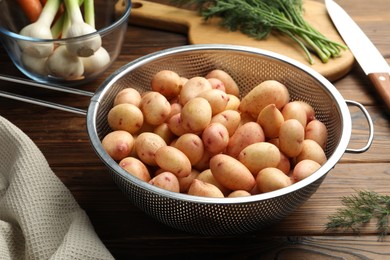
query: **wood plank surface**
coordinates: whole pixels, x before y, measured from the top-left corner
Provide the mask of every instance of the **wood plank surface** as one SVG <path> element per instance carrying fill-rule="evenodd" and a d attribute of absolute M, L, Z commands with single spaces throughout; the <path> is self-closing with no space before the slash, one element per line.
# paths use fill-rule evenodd
<path fill-rule="evenodd" d="M 0 115 L 6 118 L 24 131 L 37 145 L 42 151 L 56 174 L 65 184 L 88 215 L 97 233 L 112 254 L 118 259 L 140 259 L 162 257 L 193 259 L 203 258 L 210 259 L 390 259 L 390 236 L 383 241 L 378 241 L 374 222 L 367 223 L 359 235 L 350 232 L 324 230 L 329 215 L 334 213 L 341 205 L 341 197 L 353 194 L 355 190 L 366 189 L 390 196 L 390 117 L 384 111 L 382 103 L 373 90 L 372 85 L 358 66 L 354 66 L 350 73 L 334 83 L 344 98 L 360 102 L 368 109 L 374 123 L 375 131 L 374 143 L 367 152 L 360 154 L 345 153 L 338 164 L 330 171 L 317 191 L 307 202 L 282 221 L 258 231 L 236 236 L 208 237 L 188 233 L 168 227 L 154 220 L 132 204 L 119 190 L 107 172 L 105 167 L 94 152 L 90 144 L 86 129 L 85 117 L 66 112 L 24 103 L 0 97 Z M 186 35 L 135 26 L 129 26 L 121 55 L 111 68 L 95 82 L 81 87 L 85 90 L 95 91 L 104 78 L 128 62 L 155 51 L 187 44 L 188 40 Z M 390 6 L 386 0 L 344 0 L 339 2 L 361 26 L 390 63 Z M 41 98 L 81 108 L 88 108 L 89 98 L 57 93 L 0 81 L 0 90 L 4 90 Z M 350 107 L 353 127 L 349 148 L 358 148 L 364 146 L 368 135 L 367 121 L 357 107 Z M 0 46 L 0 63 L 1 73 L 16 76 L 23 77 L 13 65 L 4 50 Z"/>

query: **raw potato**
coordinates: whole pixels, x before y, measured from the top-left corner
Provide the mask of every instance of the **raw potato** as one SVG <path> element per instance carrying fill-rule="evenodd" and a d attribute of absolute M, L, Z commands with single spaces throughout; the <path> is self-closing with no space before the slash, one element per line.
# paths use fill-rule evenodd
<path fill-rule="evenodd" d="M 213 154 L 212 154 L 206 150 L 205 150 L 201 159 L 201 160 L 194 165 L 194 168 L 200 171 L 203 171 L 209 168 L 209 162 Z"/>
<path fill-rule="evenodd" d="M 229 155 L 233 157 L 237 157 L 242 150 L 249 145 L 257 142 L 261 142 L 265 141 L 264 133 L 260 125 L 255 122 L 248 122 L 238 127 L 235 133 L 230 137 L 226 152 Z"/>
<path fill-rule="evenodd" d="M 207 90 L 200 93 L 198 96 L 204 98 L 208 101 L 211 106 L 212 110 L 212 114 L 213 116 L 225 110 L 227 104 L 229 100 L 229 98 L 226 93 L 221 90 L 215 89 L 210 89 L 212 90 Z"/>
<path fill-rule="evenodd" d="M 215 154 L 223 152 L 226 148 L 228 144 L 229 140 L 229 133 L 227 129 L 223 124 L 219 123 L 210 123 L 204 130 L 202 133 L 202 139 L 204 146 L 204 148 L 208 151 L 213 154 Z"/>
<path fill-rule="evenodd" d="M 177 138 L 173 146 L 180 150 L 187 156 L 191 163 L 191 165 L 194 165 L 198 163 L 202 158 L 204 154 L 204 145 L 202 140 L 198 135 L 191 133 L 186 133 Z"/>
<path fill-rule="evenodd" d="M 206 99 L 200 97 L 196 97 L 188 101 L 183 107 L 181 113 L 181 117 L 183 128 L 189 132 L 194 133 L 199 133 L 207 127 L 211 120 L 212 115 L 212 111 L 211 107 L 209 103 Z"/>
<path fill-rule="evenodd" d="M 144 132 L 137 136 L 135 140 L 135 150 L 137 155 L 143 163 L 153 166 L 157 166 L 157 164 L 155 160 L 155 154 L 156 152 L 159 148 L 167 145 L 164 140 L 158 135 L 154 133 L 148 132 Z"/>
<path fill-rule="evenodd" d="M 281 126 L 285 120 L 282 114 L 275 104 L 270 104 L 268 105 L 262 109 L 257 118 L 257 123 L 259 123 L 263 130 L 266 137 L 269 138 L 275 138 L 279 136 L 279 131 Z"/>
<path fill-rule="evenodd" d="M 179 193 L 180 191 L 180 187 L 178 179 L 173 173 L 167 172 L 163 172 L 157 175 L 149 181 L 150 184 L 166 190 Z"/>
<path fill-rule="evenodd" d="M 226 93 L 226 89 L 223 82 L 220 80 L 216 78 L 208 78 L 207 80 L 209 81 L 212 87 L 212 89 L 217 89 L 221 90 Z"/>
<path fill-rule="evenodd" d="M 161 123 L 163 124 L 159 125 L 153 129 L 153 133 L 157 134 L 158 135 L 163 138 L 166 143 L 168 144 L 172 142 L 175 138 L 175 136 L 169 128 L 168 124 L 166 123 Z"/>
<path fill-rule="evenodd" d="M 157 92 L 151 91 L 142 96 L 141 102 L 140 104 L 140 108 L 144 116 L 146 122 L 152 125 L 159 125 L 165 122 L 166 119 L 170 116 L 171 110 L 171 105 L 166 98 L 161 94 Z"/>
<path fill-rule="evenodd" d="M 195 178 L 202 181 L 208 183 L 215 185 L 225 196 L 229 194 L 232 191 L 230 190 L 219 183 L 214 177 L 210 169 L 207 169 L 203 171 Z"/>
<path fill-rule="evenodd" d="M 280 129 L 279 136 L 279 149 L 286 155 L 291 158 L 298 156 L 302 151 L 304 136 L 304 128 L 298 120 L 294 119 L 289 119 L 283 123 Z"/>
<path fill-rule="evenodd" d="M 306 113 L 307 118 L 307 122 L 309 122 L 315 119 L 315 111 L 313 107 L 308 103 L 303 101 L 295 101 L 299 103 L 300 103 Z"/>
<path fill-rule="evenodd" d="M 288 176 L 278 169 L 276 168 L 269 167 L 264 169 L 259 172 L 256 178 L 257 187 L 260 193 L 261 192 L 262 193 L 274 191 L 283 188 L 290 186 L 292 184 L 291 180 Z"/>
<path fill-rule="evenodd" d="M 239 107 L 241 100 L 236 96 L 231 94 L 227 94 L 229 99 L 227 104 L 225 108 L 225 110 L 238 110 L 239 108 Z"/>
<path fill-rule="evenodd" d="M 188 176 L 184 177 L 178 178 L 180 188 L 180 192 L 183 193 L 187 193 L 190 186 L 193 180 L 198 177 L 199 173 L 199 171 L 192 169 L 190 174 Z"/>
<path fill-rule="evenodd" d="M 170 118 L 176 114 L 181 113 L 182 105 L 176 102 L 172 102 L 171 105 L 171 112 L 168 118 Z"/>
<path fill-rule="evenodd" d="M 171 132 L 178 136 L 180 136 L 188 132 L 187 131 L 183 126 L 183 123 L 181 115 L 181 113 L 179 113 L 174 115 L 170 118 L 169 119 L 167 124 Z"/>
<path fill-rule="evenodd" d="M 151 178 L 150 174 L 147 168 L 139 159 L 132 157 L 126 157 L 119 162 L 119 166 L 120 166 L 130 174 L 146 182 L 150 182 Z"/>
<path fill-rule="evenodd" d="M 250 171 L 238 160 L 230 156 L 223 154 L 217 154 L 210 159 L 210 169 L 215 179 L 225 187 L 232 190 L 242 190 L 251 191 L 255 185 L 256 182 L 254 177 Z"/>
<path fill-rule="evenodd" d="M 201 181 L 197 179 L 194 179 L 191 185 L 188 190 L 188 194 L 190 195 L 206 197 L 220 198 L 224 198 L 223 194 L 217 187 L 212 184 Z"/>
<path fill-rule="evenodd" d="M 234 80 L 228 73 L 224 71 L 219 69 L 215 69 L 208 73 L 206 76 L 207 79 L 212 78 L 216 78 L 222 81 L 225 87 L 225 90 L 227 94 L 231 94 L 238 97 L 239 95 L 239 89 L 237 84 Z"/>
<path fill-rule="evenodd" d="M 235 191 L 234 191 L 227 196 L 228 198 L 232 198 L 241 197 L 252 196 L 250 195 L 252 194 L 247 191 L 241 190 L 237 190 Z"/>
<path fill-rule="evenodd" d="M 293 119 L 295 119 L 299 121 L 303 126 L 305 128 L 307 124 L 307 115 L 301 102 L 293 101 L 288 103 L 282 108 L 282 114 L 284 118 L 284 120 Z"/>
<path fill-rule="evenodd" d="M 327 128 L 324 123 L 316 119 L 311 121 L 307 124 L 305 131 L 305 139 L 310 139 L 315 141 L 320 145 L 322 149 L 325 149 L 326 147 L 328 135 Z"/>
<path fill-rule="evenodd" d="M 239 108 L 240 112 L 248 113 L 252 115 L 256 119 L 263 108 L 270 104 L 274 104 L 280 110 L 285 105 L 289 102 L 290 98 L 288 90 L 284 85 L 277 81 L 273 80 L 268 80 L 261 83 L 255 87 L 248 93 L 244 97 L 241 101 Z"/>
<path fill-rule="evenodd" d="M 117 130 L 109 133 L 102 139 L 102 145 L 104 149 L 108 154 L 111 158 L 117 161 L 121 160 L 126 157 L 128 157 L 131 153 L 133 149 L 134 144 L 134 140 L 133 136 L 129 133 L 125 131 L 121 130 Z"/>
<path fill-rule="evenodd" d="M 115 106 L 119 104 L 126 103 L 132 104 L 138 107 L 141 101 L 141 96 L 139 92 L 136 89 L 132 88 L 124 88 L 126 89 L 122 89 L 115 97 L 113 106 Z"/>
<path fill-rule="evenodd" d="M 179 96 L 179 103 L 184 106 L 188 101 L 196 97 L 201 93 L 207 90 L 211 90 L 212 88 L 211 84 L 206 78 L 202 77 L 193 77 L 188 80 L 183 86 Z"/>
<path fill-rule="evenodd" d="M 180 76 L 175 72 L 170 70 L 161 70 L 154 75 L 151 81 L 151 86 L 152 90 L 160 93 L 166 97 L 167 99 L 171 99 L 177 97 L 179 94 L 181 90 L 182 86 L 182 80 Z"/>
<path fill-rule="evenodd" d="M 144 122 L 144 117 L 142 111 L 136 106 L 132 104 L 124 103 L 125 104 L 120 104 L 111 108 L 108 114 L 107 120 L 110 127 L 114 130 L 124 130 L 132 134 L 136 133 L 142 126 Z"/>
<path fill-rule="evenodd" d="M 291 163 L 288 157 L 281 152 L 280 153 L 280 159 L 279 164 L 275 167 L 277 168 L 286 174 L 289 174 L 291 169 Z"/>
<path fill-rule="evenodd" d="M 294 182 L 297 182 L 302 180 L 306 178 L 311 175 L 321 167 L 321 165 L 313 160 L 306 159 L 297 163 L 294 168 L 292 175 Z"/>
<path fill-rule="evenodd" d="M 278 148 L 274 145 L 270 143 L 266 142 L 257 142 L 246 147 L 241 151 L 238 157 L 238 160 L 249 169 L 251 173 L 255 176 L 257 175 L 259 171 L 265 168 L 270 167 L 277 167 L 280 161 L 280 152 Z"/>
<path fill-rule="evenodd" d="M 303 141 L 302 145 L 302 149 L 298 156 L 297 155 L 296 160 L 297 162 L 301 161 L 305 159 L 309 159 L 315 161 L 321 165 L 325 163 L 327 159 L 324 151 L 318 143 L 312 140 L 308 139 L 307 139 Z"/>
<path fill-rule="evenodd" d="M 155 160 L 157 165 L 164 170 L 170 172 L 174 174 L 179 178 L 185 177 L 190 174 L 192 169 L 191 162 L 183 152 L 176 148 L 171 146 L 163 146 L 156 150 L 155 155 Z"/>
<path fill-rule="evenodd" d="M 241 116 L 239 112 L 235 110 L 226 110 L 214 116 L 213 116 L 211 120 L 211 123 L 220 123 L 224 125 L 228 131 L 229 132 L 229 136 L 232 136 L 237 129 L 240 124 L 241 120 Z"/>

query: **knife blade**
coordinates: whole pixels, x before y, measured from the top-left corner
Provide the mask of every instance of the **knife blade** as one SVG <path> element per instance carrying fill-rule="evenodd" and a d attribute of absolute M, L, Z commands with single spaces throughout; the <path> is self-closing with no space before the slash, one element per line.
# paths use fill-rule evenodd
<path fill-rule="evenodd" d="M 382 99 L 389 112 L 390 110 L 390 66 L 379 51 L 367 36 L 355 22 L 342 7 L 332 0 L 325 0 L 325 5 L 329 15 L 334 25 L 352 53 L 362 69 L 371 81 L 377 92 Z"/>

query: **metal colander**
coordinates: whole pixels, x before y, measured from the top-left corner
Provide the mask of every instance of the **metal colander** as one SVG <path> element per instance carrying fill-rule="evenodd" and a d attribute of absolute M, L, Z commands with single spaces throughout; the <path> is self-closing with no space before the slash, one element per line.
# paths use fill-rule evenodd
<path fill-rule="evenodd" d="M 192 45 L 165 50 L 145 56 L 126 65 L 109 77 L 96 92 L 91 101 L 87 115 L 87 128 L 92 144 L 98 155 L 105 164 L 117 185 L 135 205 L 154 218 L 172 227 L 189 232 L 207 235 L 232 235 L 254 231 L 283 219 L 310 198 L 322 182 L 326 175 L 337 163 L 347 148 L 351 133 L 351 119 L 347 103 L 332 84 L 312 69 L 283 56 L 253 48 L 230 45 Z M 170 69 L 185 77 L 203 76 L 213 69 L 221 69 L 229 73 L 239 85 L 242 96 L 264 80 L 273 79 L 279 81 L 288 87 L 292 100 L 306 101 L 315 109 L 317 118 L 326 124 L 329 133 L 326 151 L 328 160 L 319 170 L 309 177 L 289 187 L 272 192 L 242 198 L 207 198 L 171 192 L 153 186 L 134 177 L 121 168 L 104 150 L 100 141 L 110 130 L 107 121 L 107 115 L 112 106 L 115 95 L 123 88 L 132 87 L 142 92 L 150 89 L 151 78 L 157 72 L 164 69 Z"/>

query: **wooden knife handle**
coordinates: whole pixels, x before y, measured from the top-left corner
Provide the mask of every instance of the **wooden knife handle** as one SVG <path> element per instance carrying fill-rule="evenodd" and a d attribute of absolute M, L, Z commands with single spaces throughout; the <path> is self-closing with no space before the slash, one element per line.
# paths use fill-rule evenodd
<path fill-rule="evenodd" d="M 373 84 L 377 92 L 382 99 L 389 113 L 390 111 L 390 74 L 388 73 L 371 73 L 367 75 Z"/>

